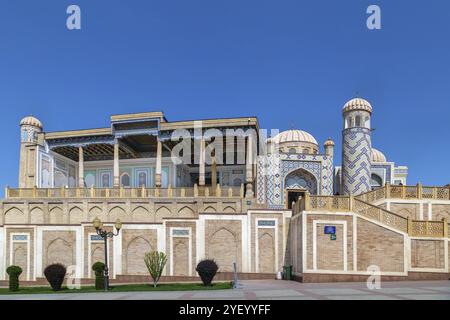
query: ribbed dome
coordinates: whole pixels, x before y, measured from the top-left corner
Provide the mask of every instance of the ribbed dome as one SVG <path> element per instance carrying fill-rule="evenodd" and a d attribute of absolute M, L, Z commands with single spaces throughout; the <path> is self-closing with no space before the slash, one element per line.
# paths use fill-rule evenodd
<path fill-rule="evenodd" d="M 319 145 L 318 144 L 315 138 L 310 134 L 304 131 L 300 130 L 288 130 L 280 133 L 271 139 L 272 142 L 280 144 L 282 143 L 291 142 L 304 142 L 311 143 L 317 145 Z"/>
<path fill-rule="evenodd" d="M 372 111 L 372 107 L 370 103 L 366 100 L 361 98 L 354 98 L 346 103 L 343 108 L 343 111 L 344 113 L 349 111 L 356 110 L 363 110 L 367 111 L 371 113 Z"/>
<path fill-rule="evenodd" d="M 42 123 L 36 118 L 32 116 L 28 116 L 24 118 L 23 118 L 20 123 L 20 126 L 25 125 L 29 125 L 37 127 L 42 129 Z"/>
<path fill-rule="evenodd" d="M 324 145 L 325 147 L 329 146 L 333 146 L 335 145 L 334 141 L 330 138 L 329 138 L 325 141 Z"/>
<path fill-rule="evenodd" d="M 387 162 L 387 160 L 384 154 L 380 151 L 376 149 L 372 148 L 372 162 Z"/>

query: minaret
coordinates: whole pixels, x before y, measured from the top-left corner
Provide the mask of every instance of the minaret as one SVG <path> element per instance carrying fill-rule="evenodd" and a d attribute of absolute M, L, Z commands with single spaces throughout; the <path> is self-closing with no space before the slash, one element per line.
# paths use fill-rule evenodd
<path fill-rule="evenodd" d="M 40 121 L 31 115 L 22 119 L 20 123 L 21 133 L 20 161 L 19 168 L 19 188 L 33 188 L 36 184 L 37 159 L 38 139 L 38 134 L 42 132 L 42 125 Z"/>
<path fill-rule="evenodd" d="M 342 158 L 342 186 L 341 190 L 344 195 L 356 195 L 367 192 L 371 190 L 370 184 L 371 172 L 371 119 L 372 107 L 368 101 L 360 98 L 355 98 L 346 103 L 343 109 L 344 128 L 342 133 L 343 137 Z"/>

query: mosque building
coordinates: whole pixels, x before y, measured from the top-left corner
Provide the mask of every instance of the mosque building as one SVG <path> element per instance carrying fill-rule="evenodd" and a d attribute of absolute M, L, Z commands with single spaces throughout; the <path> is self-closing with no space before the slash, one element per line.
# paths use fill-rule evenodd
<path fill-rule="evenodd" d="M 109 127 L 46 133 L 42 123 L 32 115 L 21 120 L 19 179 L 17 187 L 7 187 L 0 203 L 0 283 L 7 280 L 6 267 L 17 264 L 24 270 L 20 279 L 35 284 L 43 281 L 43 270 L 49 264 L 60 263 L 73 268 L 75 277 L 92 281 L 92 263 L 104 261 L 105 245 L 91 222 L 97 217 L 106 229 L 112 231 L 118 219 L 122 225 L 118 235 L 106 241 L 111 282 L 144 281 L 148 273 L 143 258 L 145 253 L 154 250 L 165 252 L 169 258 L 162 280 L 196 280 L 196 264 L 205 257 L 217 260 L 221 277 L 230 279 L 234 262 L 240 276 L 249 279 L 273 278 L 286 265 L 292 265 L 296 281 L 340 281 L 361 280 L 372 272 L 370 268 L 377 267 L 382 276 L 393 280 L 408 279 L 441 279 L 449 276 L 448 220 L 450 213 L 450 187 L 407 186 L 408 167 L 398 165 L 372 146 L 372 105 L 362 98 L 354 98 L 343 106 L 342 151 L 336 156 L 334 142 L 328 138 L 321 147 L 315 137 L 306 131 L 290 129 L 265 140 L 256 117 L 201 120 L 197 121 L 168 121 L 162 112 L 111 115 Z M 336 159 L 340 160 L 342 166 L 335 166 Z"/>

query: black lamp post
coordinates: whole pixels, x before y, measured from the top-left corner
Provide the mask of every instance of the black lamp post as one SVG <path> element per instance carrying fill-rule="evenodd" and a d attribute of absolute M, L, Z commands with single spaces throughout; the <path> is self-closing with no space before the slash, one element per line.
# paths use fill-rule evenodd
<path fill-rule="evenodd" d="M 109 287 L 109 279 L 108 258 L 107 243 L 107 239 L 118 235 L 122 226 L 121 220 L 117 219 L 115 223 L 115 227 L 117 231 L 117 233 L 109 232 L 103 229 L 102 230 L 103 224 L 101 221 L 97 216 L 93 221 L 93 225 L 98 235 L 101 236 L 104 241 L 105 262 L 104 277 L 104 287 L 105 291 L 108 291 Z"/>

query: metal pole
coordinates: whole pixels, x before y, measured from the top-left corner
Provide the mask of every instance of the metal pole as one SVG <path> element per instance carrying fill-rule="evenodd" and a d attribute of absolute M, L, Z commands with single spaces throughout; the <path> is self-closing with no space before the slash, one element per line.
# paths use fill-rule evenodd
<path fill-rule="evenodd" d="M 108 233 L 104 234 L 104 243 L 105 261 L 104 280 L 104 287 L 105 291 L 108 291 L 109 287 L 109 277 L 108 260 L 107 241 L 108 237 L 107 234 Z"/>
<path fill-rule="evenodd" d="M 233 284 L 233 289 L 236 289 L 237 287 L 237 283 L 238 279 L 237 274 L 237 266 L 236 262 L 233 262 L 234 279 Z"/>

